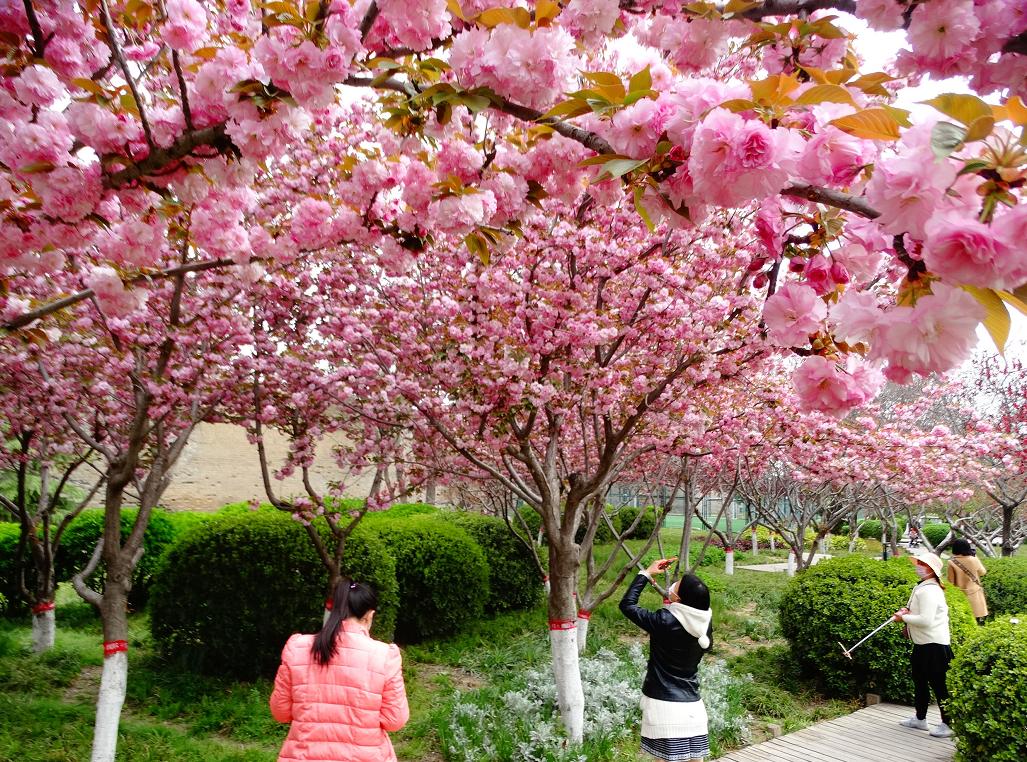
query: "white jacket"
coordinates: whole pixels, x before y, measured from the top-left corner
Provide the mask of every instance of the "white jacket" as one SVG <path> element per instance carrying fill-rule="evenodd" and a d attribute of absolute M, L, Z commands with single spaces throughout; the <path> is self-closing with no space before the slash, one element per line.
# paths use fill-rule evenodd
<path fill-rule="evenodd" d="M 947 645 L 951 643 L 948 608 L 943 589 L 934 578 L 921 582 L 915 587 L 907 605 L 910 612 L 902 616 L 903 622 L 908 625 L 910 638 L 914 644 L 922 645 L 932 643 Z"/>

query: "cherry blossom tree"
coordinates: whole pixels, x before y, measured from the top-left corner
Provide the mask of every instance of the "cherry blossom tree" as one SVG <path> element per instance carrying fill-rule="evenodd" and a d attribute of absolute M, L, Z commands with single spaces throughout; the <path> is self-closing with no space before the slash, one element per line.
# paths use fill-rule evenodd
<path fill-rule="evenodd" d="M 48 360 L 47 352 L 37 344 L 27 342 L 22 346 L 0 354 L 0 408 L 5 439 L 0 454 L 3 470 L 14 476 L 14 492 L 12 496 L 0 495 L 0 506 L 22 527 L 15 560 L 21 597 L 32 609 L 32 648 L 37 653 L 52 649 L 55 639 L 56 627 L 54 599 L 57 587 L 55 560 L 64 531 L 104 484 L 103 473 L 85 477 L 90 487 L 82 494 L 69 484 L 76 472 L 92 470 L 90 459 L 95 451 L 72 432 L 61 420 L 62 410 L 81 404 L 82 388 L 77 401 L 55 397 L 37 367 Z"/>

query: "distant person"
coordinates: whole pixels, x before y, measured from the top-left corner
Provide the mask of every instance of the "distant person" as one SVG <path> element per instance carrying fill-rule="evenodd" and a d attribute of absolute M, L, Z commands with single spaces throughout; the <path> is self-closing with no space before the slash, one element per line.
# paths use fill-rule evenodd
<path fill-rule="evenodd" d="M 913 558 L 916 572 L 921 581 L 916 585 L 906 606 L 894 614 L 894 618 L 906 624 L 909 637 L 913 644 L 910 661 L 914 690 L 915 716 L 900 722 L 903 726 L 928 731 L 926 718 L 932 688 L 938 701 L 942 722 L 930 730 L 930 736 L 945 738 L 952 735 L 946 705 L 949 694 L 946 685 L 946 675 L 953 656 L 949 624 L 949 616 L 942 583 L 942 562 L 935 553 L 924 553 Z"/>
<path fill-rule="evenodd" d="M 401 655 L 397 647 L 371 638 L 369 632 L 377 605 L 377 594 L 370 585 L 343 578 L 334 590 L 332 611 L 318 634 L 293 634 L 285 645 L 270 701 L 271 713 L 277 721 L 292 723 L 279 757 L 279 762 L 393 762 L 397 759 L 387 732 L 400 730 L 410 717 L 402 674 Z"/>
<path fill-rule="evenodd" d="M 642 711 L 641 746 L 643 751 L 660 760 L 700 760 L 709 755 L 708 716 L 699 691 L 698 665 L 703 656 L 712 646 L 712 615 L 708 588 L 697 576 L 687 574 L 669 587 L 669 602 L 660 610 L 652 611 L 639 606 L 638 600 L 647 582 L 676 559 L 659 559 L 633 580 L 620 603 L 620 612 L 650 635 L 650 656 L 642 689 L 641 707 Z"/>
<path fill-rule="evenodd" d="M 961 538 L 953 541 L 952 546 L 953 555 L 949 562 L 947 570 L 947 579 L 966 594 L 972 609 L 974 617 L 980 622 L 988 615 L 988 611 L 985 594 L 980 578 L 988 572 L 982 562 L 976 557 L 970 544 L 967 540 Z"/>

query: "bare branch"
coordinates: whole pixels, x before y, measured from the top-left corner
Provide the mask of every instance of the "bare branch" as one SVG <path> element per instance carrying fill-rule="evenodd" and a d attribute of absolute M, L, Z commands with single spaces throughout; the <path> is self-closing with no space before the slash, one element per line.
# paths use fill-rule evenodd
<path fill-rule="evenodd" d="M 101 595 L 87 586 L 85 582 L 95 571 L 98 565 L 102 555 L 104 546 L 104 538 L 101 536 L 96 545 L 88 563 L 83 569 L 73 576 L 72 583 L 74 588 L 81 598 L 98 609 L 103 599 Z"/>
<path fill-rule="evenodd" d="M 108 6 L 107 0 L 100 0 L 101 15 L 108 39 L 110 49 L 124 75 L 128 86 L 133 96 L 149 149 L 152 153 L 155 148 L 155 144 L 150 126 L 146 116 L 144 103 L 141 97 L 135 81 L 132 76 L 120 45 L 118 41 Z"/>

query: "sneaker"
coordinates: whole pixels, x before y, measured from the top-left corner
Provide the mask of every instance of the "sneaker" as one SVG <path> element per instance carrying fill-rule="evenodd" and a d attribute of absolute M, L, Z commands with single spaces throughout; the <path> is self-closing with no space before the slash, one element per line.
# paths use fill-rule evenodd
<path fill-rule="evenodd" d="M 902 726 L 915 729 L 924 730 L 928 730 L 928 724 L 926 719 L 919 719 L 914 716 L 898 723 Z"/>
<path fill-rule="evenodd" d="M 930 735 L 939 738 L 947 738 L 952 736 L 953 732 L 945 722 L 940 723 L 930 730 Z"/>

